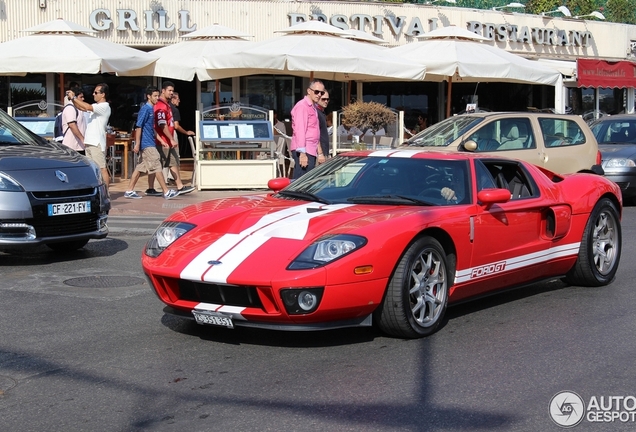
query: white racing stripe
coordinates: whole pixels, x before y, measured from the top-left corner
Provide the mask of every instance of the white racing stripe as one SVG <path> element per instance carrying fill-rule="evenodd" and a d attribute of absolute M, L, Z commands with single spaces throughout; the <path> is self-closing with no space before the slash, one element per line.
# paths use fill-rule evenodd
<path fill-rule="evenodd" d="M 310 220 L 317 217 L 352 206 L 348 204 L 332 205 L 322 205 L 314 203 L 310 203 L 292 207 L 266 215 L 250 227 L 237 234 L 226 234 L 210 245 L 186 266 L 180 275 L 181 279 L 219 283 L 227 283 L 228 276 L 250 255 L 271 238 L 283 238 L 301 240 L 306 236 Z M 209 261 L 220 261 L 222 264 L 210 265 Z"/>
<path fill-rule="evenodd" d="M 407 158 L 411 158 L 422 150 L 400 150 L 390 149 L 388 150 L 379 150 L 371 152 L 369 156 L 378 157 L 390 157 Z"/>
<path fill-rule="evenodd" d="M 241 307 L 224 305 L 205 303 L 199 303 L 193 308 L 194 310 L 203 311 L 219 312 L 229 314 L 231 315 L 233 319 L 238 319 L 247 320 L 240 314 L 247 308 Z"/>
<path fill-rule="evenodd" d="M 553 259 L 575 255 L 579 254 L 580 242 L 547 249 L 543 251 L 537 252 L 508 259 L 479 266 L 457 271 L 454 284 L 470 281 L 470 280 L 495 274 L 499 274 L 514 270 L 549 261 Z M 480 274 L 481 269 L 488 269 Z"/>

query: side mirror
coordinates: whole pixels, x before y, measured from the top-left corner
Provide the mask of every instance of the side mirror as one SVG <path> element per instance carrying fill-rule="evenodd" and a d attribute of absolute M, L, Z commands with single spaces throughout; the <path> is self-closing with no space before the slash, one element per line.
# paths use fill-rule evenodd
<path fill-rule="evenodd" d="M 488 206 L 497 203 L 504 203 L 510 201 L 511 197 L 511 192 L 506 189 L 496 188 L 498 189 L 491 188 L 489 189 L 484 189 L 478 192 L 477 196 L 478 202 L 486 206 Z"/>
<path fill-rule="evenodd" d="M 274 190 L 272 191 L 277 192 L 287 187 L 291 182 L 290 178 L 282 177 L 280 178 L 276 178 L 269 180 L 267 185 L 269 189 Z"/>
<path fill-rule="evenodd" d="M 463 143 L 463 148 L 467 151 L 474 152 L 477 148 L 477 143 L 473 140 L 469 140 Z"/>

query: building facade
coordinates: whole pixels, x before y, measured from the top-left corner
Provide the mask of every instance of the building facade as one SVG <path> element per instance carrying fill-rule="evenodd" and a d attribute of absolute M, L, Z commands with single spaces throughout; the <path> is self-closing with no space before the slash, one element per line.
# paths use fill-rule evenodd
<path fill-rule="evenodd" d="M 564 110 L 567 105 L 579 113 L 595 109 L 612 112 L 633 111 L 636 68 L 633 62 L 636 51 L 636 26 L 571 18 L 438 6 L 372 2 L 254 0 L 164 0 L 160 2 L 137 0 L 40 0 L 36 1 L 4 0 L 0 5 L 0 42 L 21 37 L 23 29 L 60 17 L 95 30 L 98 37 L 148 51 L 181 41 L 181 35 L 218 23 L 252 35 L 255 42 L 278 36 L 275 32 L 301 21 L 319 19 L 344 29 L 359 29 L 385 40 L 388 47 L 415 42 L 418 36 L 438 27 L 454 25 L 468 29 L 490 39 L 492 45 L 557 68 L 564 76 L 564 88 L 490 83 L 466 84 L 453 80 L 453 112 L 460 112 L 467 102 L 477 101 L 481 107 L 497 110 L 515 110 L 530 107 Z M 215 92 L 220 92 L 220 100 L 243 102 L 276 110 L 286 117 L 297 99 L 303 96 L 306 79 L 281 75 L 240 77 L 201 84 L 178 82 L 177 89 L 182 95 L 184 112 L 211 105 L 216 98 Z M 441 119 L 445 94 L 443 84 L 423 81 L 415 83 L 328 83 L 332 90 L 332 110 L 346 104 L 353 85 L 355 97 L 382 102 L 392 107 L 426 114 L 431 122 Z M 143 87 L 156 79 L 145 77 L 66 76 L 65 81 L 89 85 L 105 80 L 111 84 L 114 113 L 113 121 L 124 129 L 138 104 L 143 103 Z M 52 74 L 0 78 L 0 106 L 4 108 L 17 100 L 44 95 L 51 102 L 59 92 L 59 79 Z"/>

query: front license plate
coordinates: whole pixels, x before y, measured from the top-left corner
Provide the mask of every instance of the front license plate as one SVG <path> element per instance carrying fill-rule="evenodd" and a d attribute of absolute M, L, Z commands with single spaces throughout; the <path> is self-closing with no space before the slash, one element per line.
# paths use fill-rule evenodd
<path fill-rule="evenodd" d="M 87 213 L 91 212 L 91 201 L 82 201 L 80 202 L 63 203 L 53 204 L 48 204 L 48 216 L 53 216 L 74 214 Z"/>
<path fill-rule="evenodd" d="M 221 326 L 233 329 L 234 328 L 232 318 L 228 316 L 218 313 L 214 312 L 192 311 L 197 324 L 204 324 L 217 326 Z"/>

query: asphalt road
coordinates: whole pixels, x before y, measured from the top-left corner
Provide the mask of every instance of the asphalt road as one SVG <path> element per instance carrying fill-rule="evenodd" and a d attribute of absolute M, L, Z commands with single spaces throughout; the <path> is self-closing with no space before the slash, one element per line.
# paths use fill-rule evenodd
<path fill-rule="evenodd" d="M 636 251 L 636 207 L 625 208 L 623 224 L 624 251 L 616 280 L 608 287 L 594 289 L 565 286 L 557 280 L 450 308 L 441 331 L 421 341 L 389 338 L 369 328 L 306 333 L 284 333 L 246 329 L 230 330 L 202 327 L 162 314 L 162 305 L 145 283 L 138 260 L 147 234 L 118 228 L 108 239 L 90 242 L 85 250 L 69 256 L 56 255 L 43 248 L 29 253 L 0 256 L 0 431 L 274 431 L 458 431 L 462 430 L 535 431 L 561 430 L 548 415 L 551 398 L 563 390 L 574 391 L 587 403 L 593 398 L 636 397 L 635 335 L 636 305 L 634 290 Z M 585 419 L 574 431 L 636 431 L 636 421 L 599 423 Z"/>

